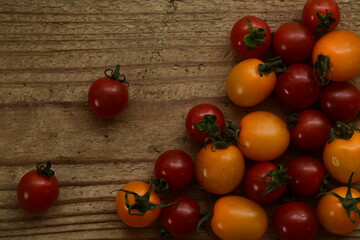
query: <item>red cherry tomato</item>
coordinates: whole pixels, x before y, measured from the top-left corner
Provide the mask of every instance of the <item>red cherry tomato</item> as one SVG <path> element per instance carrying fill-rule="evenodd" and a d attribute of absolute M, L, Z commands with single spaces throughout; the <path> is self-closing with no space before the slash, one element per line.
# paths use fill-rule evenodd
<path fill-rule="evenodd" d="M 105 70 L 106 77 L 103 77 L 96 80 L 91 86 L 88 93 L 88 103 L 91 110 L 98 116 L 102 118 L 113 118 L 122 112 L 128 102 L 128 91 L 127 86 L 123 83 L 126 83 L 124 75 L 119 73 L 120 67 L 121 66 L 117 65 L 115 71 L 109 69 Z M 111 71 L 111 75 L 108 74 L 109 71 Z"/>
<path fill-rule="evenodd" d="M 296 120 L 293 128 L 290 129 L 291 141 L 299 148 L 303 150 L 318 150 L 324 147 L 327 142 L 329 138 L 331 129 L 331 125 L 329 121 L 324 114 L 317 110 L 313 109 L 302 110 L 299 114 L 296 114 Z"/>
<path fill-rule="evenodd" d="M 190 184 L 193 178 L 195 170 L 194 169 L 194 164 L 190 156 L 186 153 L 182 151 L 178 150 L 170 150 L 163 153 L 159 156 L 155 162 L 154 171 L 156 179 L 164 179 L 166 182 L 169 190 L 178 190 L 183 188 Z M 163 189 L 161 192 L 167 189 Z"/>
<path fill-rule="evenodd" d="M 47 164 L 39 163 L 37 166 L 37 170 L 30 171 L 23 176 L 19 182 L 17 190 L 17 197 L 20 205 L 26 212 L 33 213 L 40 213 L 46 210 L 52 206 L 57 199 L 59 194 L 59 184 L 57 179 L 54 175 L 54 172 L 50 168 L 52 163 L 48 162 Z"/>
<path fill-rule="evenodd" d="M 275 231 L 278 236 L 281 240 L 308 240 L 313 239 L 317 232 L 319 227 L 319 223 L 315 211 L 311 207 L 306 204 L 302 202 L 297 201 L 293 201 L 281 205 L 275 210 L 273 218 L 273 222 Z"/>
<path fill-rule="evenodd" d="M 231 32 L 231 43 L 235 51 L 239 54 L 244 58 L 258 58 L 263 56 L 269 48 L 271 43 L 271 32 L 269 27 L 267 23 L 263 20 L 257 17 L 253 16 L 246 16 L 237 21 L 234 25 Z"/>
<path fill-rule="evenodd" d="M 171 234 L 173 236 L 177 238 L 184 238 L 189 236 L 196 231 L 199 222 L 201 218 L 200 212 L 200 208 L 197 202 L 189 197 L 183 196 L 177 196 L 168 201 L 171 203 L 177 202 L 175 204 L 165 207 L 161 211 L 161 220 L 163 225 Z"/>
<path fill-rule="evenodd" d="M 273 41 L 273 47 L 276 54 L 282 58 L 284 62 L 291 63 L 297 63 L 303 61 L 311 55 L 313 48 L 315 44 L 315 39 L 312 33 L 306 26 L 299 22 L 290 22 L 282 24 L 275 33 Z"/>
<path fill-rule="evenodd" d="M 290 177 L 289 187 L 296 193 L 302 195 L 314 195 L 320 192 L 321 185 L 324 178 L 326 174 L 325 168 L 321 161 L 313 157 L 309 156 L 302 156 L 291 159 L 287 162 L 286 166 L 288 170 L 287 173 Z"/>
<path fill-rule="evenodd" d="M 324 87 L 320 96 L 320 106 L 323 113 L 333 120 L 337 121 L 348 122 L 356 118 L 359 113 L 360 109 L 360 90 L 355 86 L 351 84 L 346 82 L 340 83 L 335 83 L 333 82 Z"/>
<path fill-rule="evenodd" d="M 196 141 L 200 143 L 204 143 L 206 138 L 209 137 L 208 135 L 203 132 L 198 130 L 195 125 L 196 124 L 200 121 L 204 119 L 205 115 L 216 115 L 216 125 L 220 128 L 218 129 L 223 130 L 225 126 L 225 120 L 224 116 L 222 112 L 219 108 L 214 105 L 210 104 L 199 104 L 195 106 L 188 112 L 185 124 L 186 130 L 190 137 Z"/>
<path fill-rule="evenodd" d="M 313 69 L 309 65 L 303 64 L 293 64 L 288 67 L 287 72 L 280 74 L 277 78 L 275 89 L 277 95 L 280 100 L 287 105 L 297 109 L 302 109 L 307 108 L 311 106 L 315 103 L 319 96 L 321 91 L 321 85 L 317 82 L 313 76 Z"/>
<path fill-rule="evenodd" d="M 278 200 L 282 196 L 286 189 L 288 178 L 285 171 L 283 169 L 279 169 L 274 163 L 270 162 L 261 162 L 252 166 L 246 173 L 244 180 L 244 187 L 246 195 L 252 200 L 260 204 L 267 204 L 272 203 Z M 267 191 L 271 189 L 273 191 L 266 193 L 265 190 Z M 270 172 L 274 174 L 269 175 Z"/>
<path fill-rule="evenodd" d="M 325 33 L 333 30 L 338 24 L 340 20 L 340 10 L 335 0 L 308 0 L 305 4 L 302 13 L 304 24 L 314 33 Z"/>

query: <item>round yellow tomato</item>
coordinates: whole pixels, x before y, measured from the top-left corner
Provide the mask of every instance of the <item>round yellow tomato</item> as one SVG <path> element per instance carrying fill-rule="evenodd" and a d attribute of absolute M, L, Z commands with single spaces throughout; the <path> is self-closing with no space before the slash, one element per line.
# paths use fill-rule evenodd
<path fill-rule="evenodd" d="M 354 133 L 350 139 L 346 139 L 336 138 L 330 143 L 326 144 L 323 153 L 323 158 L 324 164 L 327 170 L 332 177 L 339 181 L 343 183 L 347 183 L 348 179 L 352 172 L 357 173 L 354 175 L 353 182 L 360 182 L 360 132 L 354 130 Z"/>
<path fill-rule="evenodd" d="M 234 190 L 240 183 L 244 175 L 245 167 L 244 159 L 242 154 L 239 149 L 235 146 L 231 145 L 224 149 L 216 148 L 212 148 L 210 143 L 206 147 L 202 148 L 198 154 L 195 160 L 195 171 L 197 180 L 202 187 L 207 191 L 214 194 L 225 194 L 230 192 Z"/>
<path fill-rule="evenodd" d="M 240 132 L 238 137 L 239 147 L 244 156 L 250 159 L 258 161 L 269 161 L 278 158 L 285 152 L 289 145 L 290 141 L 290 134 L 286 124 L 281 118 L 271 112 L 263 111 L 257 111 L 250 113 L 243 117 L 240 122 Z"/>
<path fill-rule="evenodd" d="M 212 219 L 211 220 L 211 228 L 218 237 L 224 240 L 257 240 L 262 238 L 266 231 L 268 226 L 268 218 L 264 209 L 252 200 L 239 196 L 226 196 L 219 199 L 215 202 Z"/>
<path fill-rule="evenodd" d="M 260 76 L 259 69 L 259 65 L 265 63 L 260 60 L 255 58 L 251 58 L 243 61 L 236 65 L 230 72 L 227 78 L 226 83 L 226 88 L 227 94 L 231 100 L 231 101 L 240 106 L 246 107 L 253 106 L 261 102 L 269 96 L 275 86 L 276 80 L 276 76 L 274 72 L 273 72 Z"/>
<path fill-rule="evenodd" d="M 315 45 L 313 50 L 312 61 L 314 65 L 317 69 L 316 61 L 317 63 L 323 62 L 320 65 L 325 67 L 324 71 L 320 76 L 325 79 L 337 82 L 342 82 L 350 80 L 357 76 L 360 72 L 360 36 L 354 32 L 343 30 L 337 30 L 328 33 L 319 39 Z M 328 59 L 329 65 L 326 64 L 326 56 Z M 321 59 L 323 61 L 317 61 Z"/>

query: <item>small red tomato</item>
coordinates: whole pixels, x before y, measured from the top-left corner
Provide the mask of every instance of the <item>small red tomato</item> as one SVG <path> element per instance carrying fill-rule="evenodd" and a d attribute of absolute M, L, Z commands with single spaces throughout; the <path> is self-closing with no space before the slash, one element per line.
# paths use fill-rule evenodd
<path fill-rule="evenodd" d="M 276 54 L 282 58 L 284 62 L 291 63 L 297 63 L 302 61 L 311 56 L 313 48 L 315 44 L 315 38 L 311 31 L 304 25 L 299 22 L 290 22 L 282 24 L 275 33 L 273 41 L 273 47 Z"/>
<path fill-rule="evenodd" d="M 126 84 L 127 84 L 125 76 L 119 72 L 121 67 L 117 64 L 115 71 L 109 69 L 105 70 L 106 77 L 103 77 L 96 80 L 91 86 L 88 93 L 88 103 L 91 110 L 98 116 L 102 118 L 113 118 L 122 112 L 128 102 L 128 90 Z M 111 74 L 107 74 L 110 70 Z"/>
<path fill-rule="evenodd" d="M 302 13 L 304 24 L 314 33 L 325 33 L 333 30 L 338 24 L 340 20 L 340 10 L 335 0 L 308 0 L 305 4 Z"/>
<path fill-rule="evenodd" d="M 320 96 L 320 106 L 322 111 L 330 118 L 335 121 L 348 122 L 356 118 L 359 113 L 360 109 L 360 90 L 355 86 L 347 82 L 339 83 L 332 82 L 324 87 Z"/>
<path fill-rule="evenodd" d="M 231 32 L 231 43 L 235 51 L 239 54 L 244 58 L 258 58 L 263 56 L 269 48 L 271 43 L 271 32 L 269 27 L 267 23 L 261 19 L 257 17 L 253 16 L 246 16 L 237 21 L 234 25 Z"/>
<path fill-rule="evenodd" d="M 187 237 L 196 231 L 199 222 L 201 218 L 200 211 L 200 207 L 196 201 L 188 197 L 184 196 L 178 196 L 169 200 L 168 204 L 172 203 L 176 203 L 161 209 L 161 220 L 163 225 L 171 234 L 173 236 L 177 238 L 183 238 Z"/>
<path fill-rule="evenodd" d="M 288 169 L 287 173 L 290 177 L 289 187 L 296 193 L 302 195 L 314 195 L 320 192 L 321 185 L 324 178 L 326 174 L 325 166 L 317 159 L 313 157 L 309 156 L 301 156 L 290 160 L 286 164 L 287 169 Z"/>
<path fill-rule="evenodd" d="M 51 162 L 45 163 L 39 163 L 37 166 L 37 170 L 30 171 L 23 176 L 19 182 L 17 190 L 17 197 L 20 205 L 26 212 L 36 214 L 44 211 L 51 207 L 57 199 L 59 194 L 59 184 L 57 179 L 54 175 L 54 171 L 51 170 Z"/>
<path fill-rule="evenodd" d="M 167 182 L 164 190 L 161 183 L 157 189 L 161 191 L 156 192 L 165 192 L 169 187 L 169 190 L 178 190 L 183 188 L 190 184 L 193 178 L 195 170 L 194 169 L 194 164 L 190 156 L 186 153 L 182 151 L 178 150 L 170 150 L 163 153 L 159 156 L 155 162 L 154 170 L 155 176 L 160 182 L 164 180 Z"/>
<path fill-rule="evenodd" d="M 318 150 L 324 147 L 328 140 L 330 135 L 331 130 L 331 126 L 330 122 L 323 113 L 317 110 L 313 109 L 306 109 L 297 114 L 291 115 L 290 124 L 292 127 L 290 130 L 291 141 L 299 148 L 303 150 Z"/>
<path fill-rule="evenodd" d="M 288 71 L 281 74 L 277 77 L 276 85 L 275 88 L 276 94 L 281 101 L 287 105 L 294 108 L 298 109 L 302 109 L 307 108 L 311 106 L 315 103 L 319 96 L 321 91 L 321 85 L 317 82 L 313 76 L 313 71 L 312 67 L 306 64 L 293 64 L 288 67 Z"/>
<path fill-rule="evenodd" d="M 225 126 L 225 120 L 224 116 L 222 112 L 219 108 L 214 105 L 210 104 L 199 104 L 190 109 L 190 110 L 187 115 L 187 116 L 185 124 L 186 130 L 189 136 L 194 140 L 200 143 L 205 143 L 206 138 L 209 137 L 204 131 L 201 131 L 197 129 L 196 124 L 197 124 L 204 119 L 206 115 L 211 115 L 216 116 L 216 120 L 215 123 L 220 130 L 223 130 Z"/>
<path fill-rule="evenodd" d="M 309 240 L 313 239 L 317 232 L 319 227 L 319 222 L 317 216 L 315 212 L 311 207 L 306 204 L 302 202 L 296 201 L 292 201 L 278 206 L 274 213 L 273 218 L 273 222 L 275 231 L 278 236 L 281 240 Z"/>

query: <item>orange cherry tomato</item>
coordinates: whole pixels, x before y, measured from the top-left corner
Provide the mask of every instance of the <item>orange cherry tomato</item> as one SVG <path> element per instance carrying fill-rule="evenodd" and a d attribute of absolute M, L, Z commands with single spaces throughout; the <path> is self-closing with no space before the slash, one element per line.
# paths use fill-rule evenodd
<path fill-rule="evenodd" d="M 324 71 L 318 75 L 322 78 L 336 82 L 342 82 L 350 80 L 357 76 L 360 72 L 360 36 L 354 32 L 343 30 L 335 30 L 325 35 L 318 40 L 313 50 L 312 61 L 316 68 L 322 66 L 324 67 Z M 328 65 L 325 57 L 323 56 L 328 57 L 329 63 Z M 322 64 L 317 67 L 317 62 Z M 318 59 L 322 59 L 322 61 L 318 61 Z"/>
<path fill-rule="evenodd" d="M 211 220 L 211 229 L 218 237 L 224 240 L 254 240 L 261 239 L 267 230 L 268 224 L 268 218 L 264 209 L 252 200 L 239 196 L 226 196 L 219 199 L 215 202 L 212 219 Z"/>
<path fill-rule="evenodd" d="M 230 192 L 234 190 L 240 183 L 243 178 L 245 169 L 245 165 L 243 156 L 239 149 L 235 146 L 231 145 L 225 149 L 215 148 L 212 149 L 211 143 L 205 146 L 207 147 L 201 149 L 197 156 L 195 160 L 195 169 L 196 177 L 200 185 L 207 191 L 214 194 L 225 194 Z"/>
<path fill-rule="evenodd" d="M 259 69 L 259 65 L 265 63 L 258 59 L 254 58 L 250 58 L 243 61 L 236 65 L 230 72 L 227 78 L 226 83 L 226 88 L 227 94 L 231 100 L 231 101 L 240 106 L 246 107 L 253 106 L 261 102 L 268 97 L 274 88 L 276 81 L 276 76 L 274 72 L 267 73 L 260 76 Z"/>
<path fill-rule="evenodd" d="M 269 161 L 279 157 L 285 152 L 289 145 L 290 141 L 290 134 L 284 121 L 279 117 L 271 112 L 263 111 L 257 111 L 250 113 L 243 117 L 240 122 L 240 132 L 238 137 L 239 147 L 244 156 L 250 159 L 258 161 Z"/>
<path fill-rule="evenodd" d="M 149 184 L 143 182 L 137 181 L 133 181 L 128 183 L 122 187 L 120 191 L 118 191 L 116 198 L 116 202 L 117 214 L 120 219 L 127 225 L 131 227 L 135 227 L 139 228 L 149 226 L 159 218 L 160 212 L 160 208 L 148 210 L 142 215 L 130 215 L 133 214 L 138 214 L 141 212 L 136 209 L 131 209 L 131 214 L 129 213 L 129 209 L 126 203 L 126 194 L 130 205 L 133 205 L 135 202 L 135 197 L 131 194 L 127 194 L 121 190 L 125 190 L 133 192 L 140 196 L 144 196 L 148 192 L 149 188 Z M 153 204 L 160 204 L 160 199 L 158 195 L 152 190 L 149 197 L 149 202 Z"/>
<path fill-rule="evenodd" d="M 326 144 L 323 153 L 323 158 L 324 164 L 327 170 L 332 177 L 339 181 L 343 183 L 347 183 L 349 177 L 352 172 L 357 173 L 354 175 L 353 182 L 360 182 L 360 163 L 359 159 L 360 155 L 360 132 L 354 130 L 354 133 L 350 139 L 346 139 L 336 138 L 330 143 Z"/>
<path fill-rule="evenodd" d="M 317 213 L 320 224 L 328 231 L 334 234 L 346 234 L 351 232 L 357 227 L 360 222 L 360 219 L 358 215 L 355 211 L 352 211 L 350 215 L 354 222 L 352 222 L 348 216 L 346 211 L 343 206 L 341 201 L 337 198 L 329 194 L 325 194 L 318 202 Z M 338 187 L 330 191 L 337 194 L 341 197 L 345 197 L 347 192 L 348 187 Z M 360 194 L 355 188 L 351 188 L 351 194 L 353 198 L 359 198 Z M 360 208 L 360 203 L 358 203 L 356 208 Z"/>

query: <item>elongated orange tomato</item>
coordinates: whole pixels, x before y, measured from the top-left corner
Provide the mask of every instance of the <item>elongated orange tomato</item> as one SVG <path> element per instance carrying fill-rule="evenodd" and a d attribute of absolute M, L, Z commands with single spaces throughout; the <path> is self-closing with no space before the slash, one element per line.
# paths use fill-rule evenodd
<path fill-rule="evenodd" d="M 195 167 L 196 177 L 200 185 L 207 191 L 214 194 L 225 194 L 230 192 L 234 190 L 240 183 L 243 177 L 245 169 L 245 165 L 243 156 L 239 149 L 235 146 L 231 145 L 224 149 L 216 148 L 212 148 L 211 143 L 205 146 L 207 147 L 202 148 L 198 154 L 195 160 Z"/>
<path fill-rule="evenodd" d="M 317 41 L 313 50 L 312 61 L 314 65 L 319 71 L 318 75 L 325 82 L 328 80 L 336 82 L 342 82 L 350 80 L 357 76 L 360 72 L 360 35 L 350 31 L 342 30 L 336 30 L 325 35 Z"/>
<path fill-rule="evenodd" d="M 281 60 L 279 60 L 266 64 L 262 61 L 258 59 L 254 58 L 250 58 L 243 61 L 236 65 L 230 72 L 227 78 L 226 83 L 226 88 L 227 94 L 231 101 L 240 106 L 247 107 L 253 106 L 261 102 L 267 98 L 275 87 L 276 80 L 276 76 L 274 72 L 278 70 L 273 70 L 269 69 L 274 65 L 281 64 Z M 265 69 L 261 68 L 264 67 Z"/>
<path fill-rule="evenodd" d="M 240 132 L 238 136 L 239 147 L 244 156 L 250 159 L 258 161 L 268 161 L 273 160 L 281 156 L 285 152 L 289 145 L 290 141 L 290 134 L 286 124 L 279 116 L 267 111 L 255 111 L 244 116 L 240 122 Z"/>

